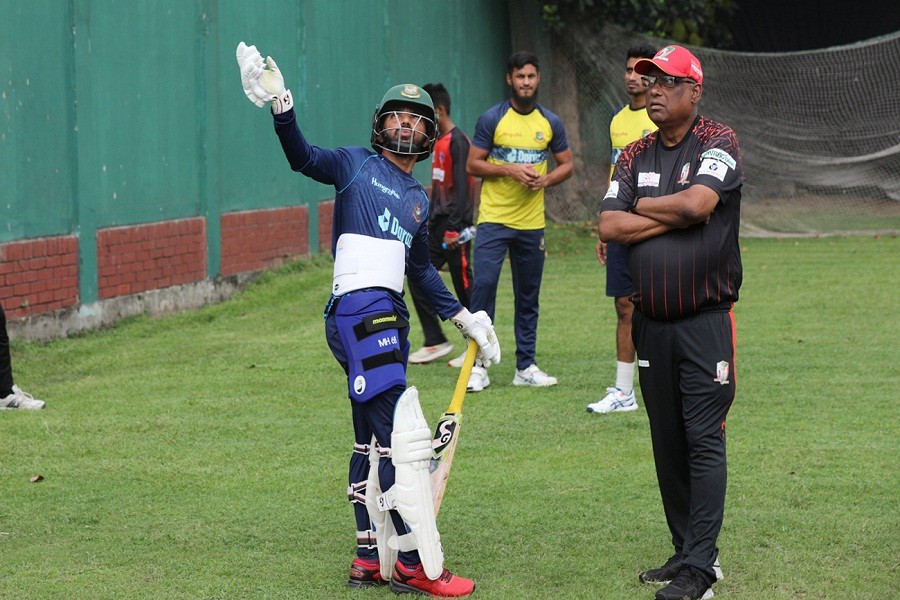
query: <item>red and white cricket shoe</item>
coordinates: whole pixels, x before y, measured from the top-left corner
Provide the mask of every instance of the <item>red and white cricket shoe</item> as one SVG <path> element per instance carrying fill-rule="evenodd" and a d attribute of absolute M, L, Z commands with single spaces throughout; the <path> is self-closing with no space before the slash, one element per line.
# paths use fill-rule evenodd
<path fill-rule="evenodd" d="M 391 590 L 397 594 L 412 593 L 429 596 L 435 598 L 462 597 L 471 595 L 475 587 L 474 581 L 455 575 L 445 568 L 437 580 L 432 580 L 427 577 L 421 564 L 414 567 L 408 567 L 398 560 L 394 567 L 390 584 Z"/>
<path fill-rule="evenodd" d="M 352 563 L 350 569 L 348 581 L 348 586 L 354 588 L 362 588 L 378 586 L 388 584 L 382 577 L 380 571 L 380 563 L 378 557 L 372 558 L 366 558 L 356 557 Z"/>

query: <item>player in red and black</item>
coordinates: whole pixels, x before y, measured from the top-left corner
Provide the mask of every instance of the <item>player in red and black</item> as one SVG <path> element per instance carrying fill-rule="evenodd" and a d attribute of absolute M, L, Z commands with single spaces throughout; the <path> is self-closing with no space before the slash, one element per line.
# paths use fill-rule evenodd
<path fill-rule="evenodd" d="M 472 243 L 468 242 L 459 243 L 459 234 L 473 223 L 475 178 L 465 173 L 470 144 L 469 138 L 455 125 L 450 115 L 451 98 L 444 85 L 428 83 L 422 87 L 431 97 L 438 119 L 439 138 L 435 141 L 432 157 L 432 184 L 428 225 L 431 262 L 438 269 L 447 264 L 457 297 L 464 307 L 468 307 L 473 277 L 470 255 Z M 409 362 L 413 364 L 428 363 L 447 355 L 453 348 L 444 334 L 435 310 L 415 286 L 409 284 L 410 293 L 424 333 L 424 347 L 410 354 Z"/>
<path fill-rule="evenodd" d="M 650 59 L 642 59 L 633 66 L 647 85 L 647 111 L 660 130 L 628 146 L 617 162 L 613 179 L 601 206 L 600 236 L 604 241 L 628 244 L 628 264 L 634 282 L 634 311 L 632 335 L 637 352 L 640 382 L 649 418 L 658 482 L 675 552 L 663 566 L 639 574 L 642 582 L 669 584 L 657 591 L 657 600 L 712 598 L 711 585 L 721 577 L 716 542 L 722 524 L 727 477 L 725 419 L 735 395 L 735 327 L 732 309 L 742 281 L 742 269 L 738 239 L 741 187 L 744 180 L 738 139 L 730 128 L 699 115 L 697 107 L 702 94 L 703 75 L 700 62 L 682 46 L 667 46 Z"/>

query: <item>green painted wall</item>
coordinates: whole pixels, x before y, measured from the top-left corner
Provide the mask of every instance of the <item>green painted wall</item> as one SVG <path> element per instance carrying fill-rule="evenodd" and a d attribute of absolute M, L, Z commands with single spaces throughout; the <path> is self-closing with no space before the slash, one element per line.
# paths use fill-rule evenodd
<path fill-rule="evenodd" d="M 0 0 L 0 202 L 0 241 L 78 233 L 80 256 L 80 292 L 82 304 L 97 300 L 96 231 L 100 228 L 198 216 L 209 219 L 209 277 L 217 275 L 220 263 L 219 216 L 224 212 L 304 204 L 310 205 L 310 248 L 318 248 L 316 202 L 332 197 L 333 190 L 290 171 L 274 135 L 268 110 L 256 109 L 244 96 L 233 52 L 241 39 L 276 59 L 294 95 L 300 123 L 310 141 L 321 146 L 368 145 L 371 113 L 386 88 L 397 83 L 443 81 L 453 95 L 453 119 L 471 135 L 478 114 L 505 96 L 504 63 L 510 51 L 508 3 L 471 0 L 432 2 L 409 0 L 260 0 L 163 0 Z M 420 163 L 415 174 L 424 181 L 429 180 L 428 166 Z"/>

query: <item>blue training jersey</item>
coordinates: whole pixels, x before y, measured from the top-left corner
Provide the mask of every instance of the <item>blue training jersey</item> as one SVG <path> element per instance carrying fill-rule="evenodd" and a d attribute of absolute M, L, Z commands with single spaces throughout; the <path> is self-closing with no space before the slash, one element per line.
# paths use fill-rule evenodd
<path fill-rule="evenodd" d="M 463 307 L 450 293 L 430 259 L 427 227 L 429 200 L 423 187 L 417 180 L 382 156 L 362 147 L 345 147 L 326 149 L 309 144 L 300 131 L 296 123 L 295 113 L 293 109 L 274 117 L 275 129 L 292 170 L 303 174 L 321 183 L 334 186 L 336 190 L 332 234 L 332 255 L 340 234 L 351 233 L 376 238 L 402 241 L 406 252 L 406 275 L 428 298 L 440 316 L 446 319 L 458 313 Z M 390 292 L 405 311 L 406 307 L 399 295 Z"/>

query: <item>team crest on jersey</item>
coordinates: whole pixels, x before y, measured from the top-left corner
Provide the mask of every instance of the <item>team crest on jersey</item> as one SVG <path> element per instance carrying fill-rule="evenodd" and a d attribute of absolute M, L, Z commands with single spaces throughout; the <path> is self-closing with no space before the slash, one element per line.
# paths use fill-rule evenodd
<path fill-rule="evenodd" d="M 728 380 L 729 374 L 729 365 L 728 361 L 721 361 L 716 364 L 716 377 L 713 381 L 723 385 L 727 385 L 731 382 Z"/>
<path fill-rule="evenodd" d="M 686 163 L 682 168 L 680 175 L 676 183 L 680 185 L 685 185 L 688 183 L 688 179 L 690 171 L 690 163 Z"/>
<path fill-rule="evenodd" d="M 422 220 L 423 207 L 420 201 L 414 201 L 412 208 L 412 215 L 414 219 L 419 224 Z"/>
<path fill-rule="evenodd" d="M 539 142 L 543 142 L 544 140 L 544 135 L 542 131 L 537 131 L 535 134 L 535 140 Z"/>

